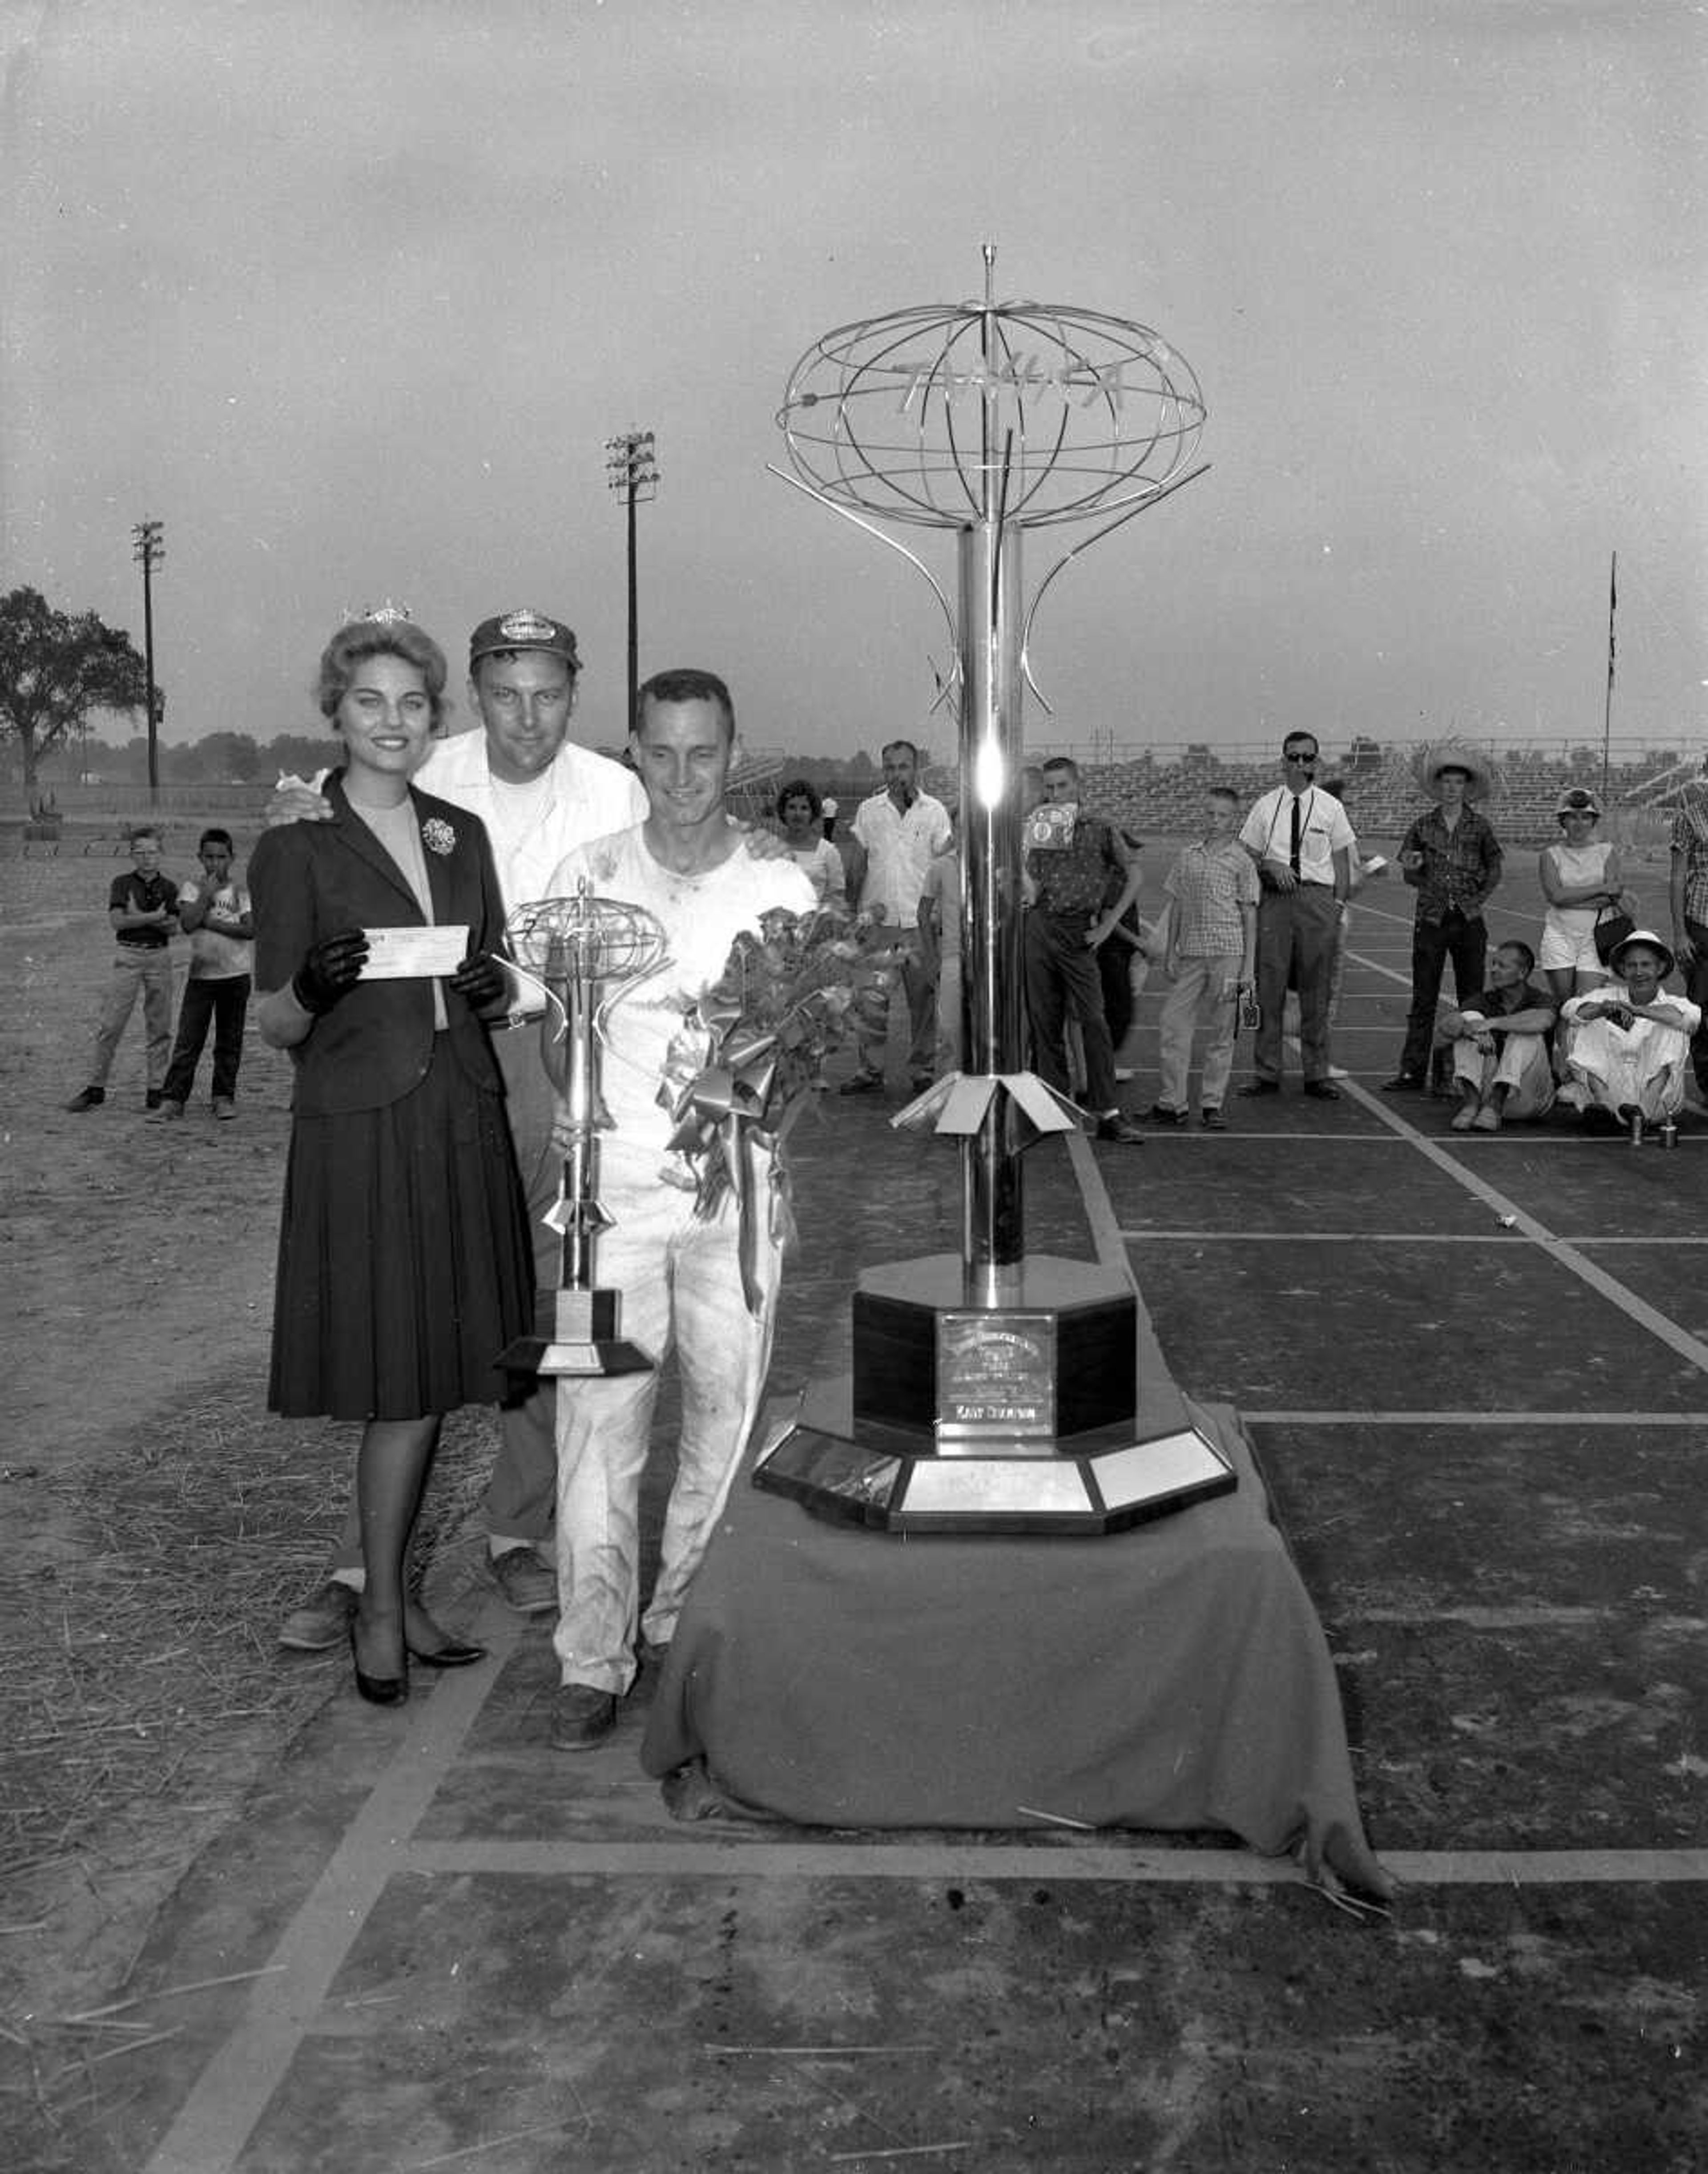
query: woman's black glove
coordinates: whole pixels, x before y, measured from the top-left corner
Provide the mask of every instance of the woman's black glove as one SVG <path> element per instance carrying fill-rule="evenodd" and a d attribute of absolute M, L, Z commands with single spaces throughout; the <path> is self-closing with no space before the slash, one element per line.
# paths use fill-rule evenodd
<path fill-rule="evenodd" d="M 340 931 L 312 946 L 291 981 L 292 993 L 304 1010 L 316 1015 L 325 1014 L 357 982 L 370 952 L 365 932 L 358 927 Z"/>
<path fill-rule="evenodd" d="M 509 980 L 498 960 L 488 953 L 474 953 L 464 959 L 451 978 L 450 986 L 477 1010 L 489 1010 L 509 998 Z"/>

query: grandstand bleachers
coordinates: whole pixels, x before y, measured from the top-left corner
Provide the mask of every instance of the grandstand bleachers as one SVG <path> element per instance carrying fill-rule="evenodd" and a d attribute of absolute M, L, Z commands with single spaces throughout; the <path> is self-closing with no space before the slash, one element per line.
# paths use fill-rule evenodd
<path fill-rule="evenodd" d="M 1640 817 L 1659 835 L 1684 792 L 1703 776 L 1700 748 L 1617 752 L 1604 776 L 1599 749 L 1505 745 L 1467 740 L 1493 761 L 1499 783 L 1487 809 L 1505 845 L 1539 847 L 1558 836 L 1554 809 L 1562 790 L 1586 785 L 1604 798 L 1611 834 Z M 1249 801 L 1279 781 L 1274 751 L 1197 746 L 1123 750 L 1062 749 L 1079 762 L 1088 805 L 1121 821 L 1140 836 L 1181 836 L 1198 829 L 1203 788 L 1211 782 L 1229 784 Z M 1365 741 L 1349 756 L 1326 746 L 1319 778 L 1343 780 L 1348 812 L 1360 836 L 1397 839 L 1425 803 L 1412 772 L 1417 743 L 1379 749 Z M 252 836 L 273 787 L 271 780 L 248 785 L 162 787 L 156 796 L 154 820 L 181 831 L 222 820 Z M 147 789 L 110 784 L 57 787 L 68 852 L 80 852 L 89 832 L 119 837 L 149 808 Z M 747 749 L 731 782 L 738 811 L 750 819 L 768 819 L 776 786 L 798 759 L 779 749 Z M 843 824 L 880 781 L 868 771 L 819 787 L 839 802 Z M 921 778 L 925 788 L 953 807 L 959 790 L 955 765 L 927 760 Z M 1057 749 L 1030 749 L 1028 761 L 1040 761 Z"/>
<path fill-rule="evenodd" d="M 1499 784 L 1486 809 L 1506 846 L 1542 847 L 1559 835 L 1554 812 L 1559 794 L 1570 786 L 1587 786 L 1602 798 L 1611 823 L 1635 810 L 1667 819 L 1682 792 L 1703 773 L 1700 755 L 1657 758 L 1651 754 L 1608 765 L 1604 788 L 1600 756 L 1579 750 L 1561 756 L 1467 742 L 1492 760 Z M 1179 836 L 1197 831 L 1202 820 L 1202 793 L 1211 784 L 1230 785 L 1248 801 L 1280 781 L 1274 757 L 1231 757 L 1197 747 L 1183 750 L 1148 750 L 1100 765 L 1079 760 L 1086 804 L 1140 835 Z M 1339 769 L 1327 751 L 1317 772 L 1322 781 L 1341 776 L 1349 816 L 1360 837 L 1397 839 L 1427 803 L 1413 776 L 1416 744 L 1386 750 L 1377 763 Z M 950 765 L 931 765 L 925 773 L 925 787 L 952 805 L 957 791 L 957 771 Z"/>

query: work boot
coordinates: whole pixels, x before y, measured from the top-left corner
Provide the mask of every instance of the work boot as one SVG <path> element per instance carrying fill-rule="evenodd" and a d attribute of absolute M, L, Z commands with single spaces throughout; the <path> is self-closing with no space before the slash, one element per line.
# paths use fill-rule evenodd
<path fill-rule="evenodd" d="M 556 1571 L 532 1546 L 518 1544 L 489 1559 L 488 1574 L 508 1607 L 523 1616 L 557 1612 L 559 1599 Z"/>
<path fill-rule="evenodd" d="M 554 1698 L 550 1739 L 554 1748 L 572 1751 L 593 1748 L 610 1734 L 615 1725 L 617 1701 L 613 1695 L 582 1684 L 561 1684 Z"/>
<path fill-rule="evenodd" d="M 1119 1111 L 1102 1114 L 1097 1118 L 1093 1136 L 1097 1142 L 1135 1145 L 1143 1144 L 1144 1135 L 1137 1125 Z"/>
<path fill-rule="evenodd" d="M 358 1589 L 338 1579 L 327 1579 L 287 1614 L 279 1630 L 278 1641 L 281 1647 L 295 1651 L 314 1652 L 327 1650 L 344 1643 L 361 1598 Z"/>

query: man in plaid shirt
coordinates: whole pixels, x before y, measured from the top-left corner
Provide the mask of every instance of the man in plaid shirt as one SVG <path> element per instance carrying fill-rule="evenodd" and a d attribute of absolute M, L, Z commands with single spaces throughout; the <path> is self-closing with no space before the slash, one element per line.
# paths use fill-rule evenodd
<path fill-rule="evenodd" d="M 1502 852 L 1491 825 L 1470 802 L 1487 793 L 1489 776 L 1469 750 L 1450 747 L 1437 751 L 1424 764 L 1423 782 L 1438 803 L 1413 822 L 1402 843 L 1399 862 L 1404 882 L 1418 891 L 1413 944 L 1412 1000 L 1399 1071 L 1383 1088 L 1386 1092 L 1420 1090 L 1425 1086 L 1445 965 L 1452 959 L 1457 1005 L 1471 1004 L 1484 983 L 1487 941 L 1483 906 L 1501 879 Z"/>
<path fill-rule="evenodd" d="M 1669 889 L 1674 952 L 1685 982 L 1687 998 L 1703 1010 L 1705 1018 L 1692 1038 L 1692 1065 L 1699 1093 L 1708 1098 L 1708 776 L 1694 781 L 1684 790 L 1672 831 Z"/>
<path fill-rule="evenodd" d="M 1045 805 L 1074 810 L 1065 843 L 1028 851 L 1024 865 L 1030 904 L 1024 917 L 1024 972 L 1035 1069 L 1045 1083 L 1066 1095 L 1068 1079 L 1064 1038 L 1065 1016 L 1070 1007 L 1080 1029 L 1087 1081 L 1086 1101 L 1095 1117 L 1095 1138 L 1136 1145 L 1143 1135 L 1121 1111 L 1096 953 L 1111 938 L 1140 887 L 1139 862 L 1113 824 L 1078 811 L 1078 770 L 1069 759 L 1057 757 L 1042 765 Z M 1123 879 L 1116 898 L 1105 905 L 1111 869 L 1120 871 Z"/>

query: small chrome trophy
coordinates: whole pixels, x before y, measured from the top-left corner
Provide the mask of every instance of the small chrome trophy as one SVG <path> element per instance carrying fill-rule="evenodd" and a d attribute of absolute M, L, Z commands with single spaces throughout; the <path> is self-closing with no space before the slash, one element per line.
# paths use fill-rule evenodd
<path fill-rule="evenodd" d="M 540 1028 L 543 1061 L 565 1108 L 557 1133 L 565 1149 L 559 1198 L 543 1220 L 562 1238 L 561 1284 L 538 1293 L 534 1333 L 515 1340 L 499 1357 L 502 1370 L 518 1376 L 606 1376 L 649 1370 L 654 1361 L 619 1334 L 620 1292 L 592 1283 L 593 1257 L 597 1233 L 613 1221 L 597 1198 L 597 1133 L 611 1126 L 598 1093 L 597 1053 L 607 1012 L 618 998 L 664 965 L 666 949 L 663 928 L 646 910 L 593 895 L 585 881 L 576 895 L 526 903 L 511 914 L 506 928 L 519 972 L 547 1001 Z"/>

